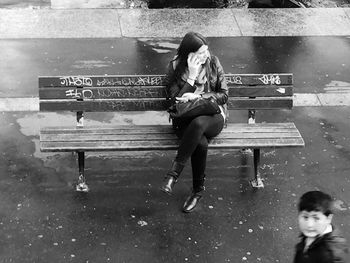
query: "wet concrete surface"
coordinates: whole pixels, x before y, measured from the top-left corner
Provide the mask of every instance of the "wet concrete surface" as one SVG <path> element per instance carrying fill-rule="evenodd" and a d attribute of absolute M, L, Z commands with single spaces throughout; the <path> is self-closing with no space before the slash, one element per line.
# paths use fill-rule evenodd
<path fill-rule="evenodd" d="M 350 241 L 350 180 L 349 176 L 350 144 L 348 133 L 350 122 L 350 111 L 348 107 L 298 107 L 290 111 L 260 111 L 257 117 L 259 121 L 295 121 L 306 143 L 306 148 L 284 149 L 267 149 L 263 151 L 261 172 L 265 185 L 265 189 L 253 190 L 248 183 L 252 176 L 252 155 L 238 151 L 212 151 L 209 155 L 207 169 L 207 190 L 196 211 L 191 214 L 182 214 L 181 207 L 191 187 L 190 167 L 186 168 L 175 189 L 173 196 L 169 197 L 159 191 L 158 187 L 174 156 L 174 152 L 100 153 L 89 154 L 86 161 L 88 182 L 92 190 L 87 194 L 76 193 L 73 188 L 77 178 L 76 157 L 70 153 L 40 153 L 38 146 L 39 127 L 74 121 L 74 115 L 60 115 L 52 113 L 20 112 L 1 113 L 0 118 L 2 125 L 0 132 L 0 262 L 270 262 L 291 262 L 298 236 L 296 216 L 296 204 L 299 196 L 308 190 L 319 189 L 333 195 L 336 206 L 335 223 L 339 226 L 346 238 Z M 97 115 L 86 118 L 93 124 L 107 124 L 129 121 L 111 115 L 100 121 Z M 245 113 L 231 111 L 230 121 L 244 121 Z M 145 118 L 140 117 L 136 123 L 141 124 Z"/>
<path fill-rule="evenodd" d="M 0 8 L 7 8 L 11 9 L 24 8 L 35 8 L 39 9 L 44 8 L 50 8 L 51 4 L 51 0 L 25 0 L 27 1 L 19 0 L 0 0 Z"/>
<path fill-rule="evenodd" d="M 189 215 L 181 213 L 181 207 L 191 186 L 191 170 L 187 167 L 172 197 L 165 196 L 157 189 L 170 164 L 175 152 L 102 153 L 89 154 L 86 161 L 88 182 L 91 190 L 87 195 L 74 192 L 77 173 L 76 156 L 70 153 L 40 153 L 39 148 L 39 130 L 41 126 L 75 123 L 73 113 L 1 112 L 0 117 L 0 262 L 216 262 L 291 262 L 298 235 L 296 216 L 296 203 L 300 195 L 309 190 L 318 189 L 328 192 L 334 197 L 336 208 L 335 222 L 350 241 L 350 210 L 349 178 L 350 140 L 348 135 L 350 115 L 349 107 L 296 107 L 291 111 L 258 111 L 258 121 L 294 121 L 306 142 L 306 147 L 297 149 L 268 149 L 263 151 L 262 164 L 262 175 L 265 185 L 264 189 L 254 190 L 248 185 L 252 175 L 252 155 L 238 151 L 210 152 L 207 171 L 207 190 L 196 211 Z M 167 39 L 112 38 L 104 39 L 0 39 L 0 70 L 2 74 L 0 81 L 0 97 L 38 97 L 37 76 L 42 75 L 111 74 L 163 74 L 167 63 L 174 55 L 180 39 Z M 278 72 L 294 72 L 295 93 L 348 93 L 350 88 L 349 71 L 349 37 L 242 37 L 238 38 L 209 38 L 213 52 L 218 55 L 227 73 Z M 97 113 L 87 115 L 86 124 L 136 124 L 166 122 L 166 115 Z M 47 0 L 19 1 L 0 1 L 0 5 L 5 3 L 10 7 L 47 7 Z M 231 112 L 231 122 L 246 121 L 246 112 Z M 254 22 L 271 24 L 267 18 L 272 14 L 268 13 Z"/>
<path fill-rule="evenodd" d="M 75 1 L 69 0 L 51 0 L 51 7 L 55 9 L 73 9 L 75 8 L 80 9 L 93 8 L 91 9 L 110 8 L 125 8 L 130 6 L 130 5 L 129 1 L 125 0 L 73 0 Z"/>
<path fill-rule="evenodd" d="M 190 189 L 191 181 L 190 169 L 187 167 L 172 197 L 164 196 L 158 187 L 174 156 L 175 152 L 102 153 L 89 154 L 86 161 L 88 181 L 91 191 L 86 195 L 73 192 L 77 174 L 76 156 L 70 153 L 40 153 L 39 148 L 39 130 L 41 126 L 75 123 L 75 115 L 67 113 L 9 112 L 0 114 L 0 214 L 0 262 L 270 262 L 290 262 L 298 235 L 296 219 L 296 201 L 301 194 L 312 189 L 319 189 L 330 193 L 336 201 L 335 223 L 340 227 L 346 238 L 350 240 L 350 213 L 349 178 L 350 140 L 348 135 L 350 115 L 349 107 L 296 107 L 291 111 L 258 111 L 257 121 L 294 121 L 305 140 L 306 147 L 297 149 L 268 149 L 263 152 L 262 167 L 265 189 L 252 190 L 248 181 L 252 179 L 252 155 L 238 151 L 209 152 L 207 190 L 196 212 L 189 215 L 181 213 L 181 207 Z M 166 64 L 174 55 L 180 39 L 147 39 L 123 38 L 116 39 L 42 39 L 0 40 L 1 63 L 0 97 L 38 97 L 38 75 L 157 74 L 164 73 Z M 218 55 L 227 73 L 294 72 L 295 93 L 349 93 L 349 68 L 350 46 L 348 37 L 284 37 L 280 38 L 259 37 L 209 38 L 214 55 Z M 168 123 L 166 114 L 97 114 L 86 115 L 86 125 Z M 246 122 L 246 112 L 230 112 L 230 122 Z"/>
<path fill-rule="evenodd" d="M 0 51 L 2 59 L 0 65 L 2 76 L 0 80 L 0 97 L 38 97 L 37 77 L 45 75 L 134 74 L 164 74 L 168 62 L 175 54 L 180 39 L 174 38 L 169 39 L 121 38 L 114 39 L 20 39 L 0 40 Z M 350 71 L 350 37 L 251 37 L 229 38 L 209 38 L 211 48 L 213 53 L 219 57 L 227 73 L 277 73 L 290 72 L 294 74 L 294 85 L 296 93 L 329 93 L 350 92 L 350 80 L 348 72 Z"/>

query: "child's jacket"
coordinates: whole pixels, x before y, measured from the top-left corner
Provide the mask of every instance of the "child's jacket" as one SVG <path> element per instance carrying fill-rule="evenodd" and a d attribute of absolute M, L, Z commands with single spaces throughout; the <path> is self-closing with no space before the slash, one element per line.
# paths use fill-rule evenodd
<path fill-rule="evenodd" d="M 348 250 L 345 238 L 343 238 L 335 228 L 333 231 L 317 238 L 311 244 L 308 249 L 304 253 L 305 241 L 306 237 L 303 235 L 300 236 L 302 237 L 301 242 L 296 245 L 296 252 L 294 260 L 294 263 L 346 263 Z"/>

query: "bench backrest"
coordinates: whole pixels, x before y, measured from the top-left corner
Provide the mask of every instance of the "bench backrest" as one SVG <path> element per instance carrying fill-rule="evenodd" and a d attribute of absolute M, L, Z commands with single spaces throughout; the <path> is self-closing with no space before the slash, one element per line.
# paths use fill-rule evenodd
<path fill-rule="evenodd" d="M 110 75 L 108 76 L 69 76 L 39 77 L 39 89 L 40 111 L 94 111 L 98 112 L 109 111 L 165 111 L 169 106 L 169 102 L 166 98 L 166 92 L 164 84 L 165 80 L 165 75 L 137 75 L 119 76 Z M 291 108 L 293 105 L 293 78 L 292 74 L 226 74 L 225 76 L 229 89 L 229 94 L 228 109 L 260 109 Z"/>

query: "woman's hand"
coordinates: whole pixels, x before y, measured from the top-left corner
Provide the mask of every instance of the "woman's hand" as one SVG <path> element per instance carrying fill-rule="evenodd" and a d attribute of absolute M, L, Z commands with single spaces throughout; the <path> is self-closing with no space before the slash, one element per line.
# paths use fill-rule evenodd
<path fill-rule="evenodd" d="M 189 93 L 185 93 L 181 96 L 183 97 L 176 97 L 176 100 L 180 102 L 185 102 L 189 101 L 194 100 L 201 97 L 199 94 L 190 93 L 188 92 Z"/>
<path fill-rule="evenodd" d="M 189 53 L 187 61 L 189 73 L 189 78 L 193 80 L 195 80 L 197 78 L 200 68 L 201 65 L 200 60 L 194 53 Z"/>

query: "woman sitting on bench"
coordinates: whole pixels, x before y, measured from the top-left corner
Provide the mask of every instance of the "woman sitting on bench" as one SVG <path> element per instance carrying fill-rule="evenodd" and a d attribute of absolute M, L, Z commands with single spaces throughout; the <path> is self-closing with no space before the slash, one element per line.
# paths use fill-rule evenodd
<path fill-rule="evenodd" d="M 210 54 L 207 42 L 203 36 L 197 33 L 189 32 L 184 37 L 181 42 L 174 59 L 169 62 L 167 80 L 168 80 L 167 91 L 173 103 L 190 101 L 200 97 L 207 98 L 213 98 L 218 104 L 221 110 L 220 114 L 198 116 L 191 120 L 177 119 L 173 119 L 173 127 L 177 135 L 180 139 L 180 144 L 174 161 L 171 168 L 165 177 L 161 190 L 171 195 L 174 186 L 178 179 L 187 161 L 191 158 L 192 171 L 193 177 L 193 186 L 192 191 L 183 206 L 183 212 L 191 212 L 196 206 L 205 188 L 204 186 L 206 162 L 209 139 L 218 135 L 223 129 L 227 114 L 227 109 L 226 104 L 228 97 L 228 89 L 225 81 L 223 69 L 217 57 Z"/>

